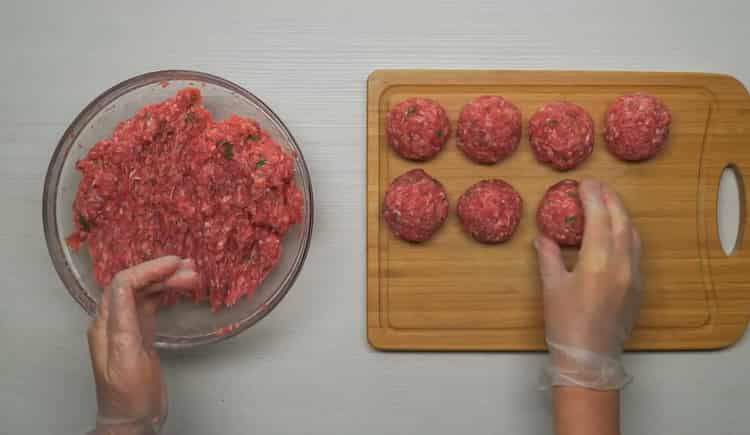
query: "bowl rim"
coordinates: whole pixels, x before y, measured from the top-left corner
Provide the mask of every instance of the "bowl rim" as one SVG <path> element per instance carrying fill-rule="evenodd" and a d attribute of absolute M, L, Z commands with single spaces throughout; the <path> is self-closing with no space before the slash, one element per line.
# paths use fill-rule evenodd
<path fill-rule="evenodd" d="M 252 313 L 241 321 L 209 333 L 186 337 L 155 335 L 155 347 L 163 349 L 182 349 L 222 341 L 237 335 L 261 320 L 277 306 L 295 283 L 304 264 L 309 250 L 314 224 L 314 202 L 313 187 L 308 167 L 298 143 L 288 128 L 274 111 L 259 98 L 239 85 L 217 76 L 199 71 L 171 69 L 144 73 L 125 80 L 105 90 L 84 107 L 62 134 L 51 156 L 44 181 L 42 201 L 42 220 L 47 248 L 54 267 L 69 294 L 91 316 L 95 316 L 97 303 L 90 297 L 72 272 L 61 242 L 56 214 L 58 189 L 63 166 L 72 147 L 85 126 L 102 110 L 122 96 L 136 89 L 166 81 L 177 80 L 204 82 L 224 88 L 250 101 L 278 126 L 295 153 L 301 171 L 300 175 L 309 188 L 302 191 L 306 197 L 308 221 L 302 228 L 302 248 L 298 252 L 290 269 L 277 289 Z"/>

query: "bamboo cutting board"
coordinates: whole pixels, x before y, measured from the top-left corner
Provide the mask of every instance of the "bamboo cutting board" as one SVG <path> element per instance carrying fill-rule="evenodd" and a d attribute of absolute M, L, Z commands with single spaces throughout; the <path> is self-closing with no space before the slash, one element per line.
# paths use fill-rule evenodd
<path fill-rule="evenodd" d="M 367 323 L 370 344 L 379 349 L 428 350 L 544 350 L 541 296 L 535 255 L 530 244 L 537 232 L 534 216 L 537 204 L 548 186 L 563 178 L 595 177 L 610 182 L 621 195 L 644 241 L 642 269 L 645 283 L 640 317 L 627 349 L 711 349 L 729 346 L 743 335 L 750 313 L 750 249 L 740 240 L 748 225 L 741 196 L 740 236 L 736 250 L 728 257 L 721 248 L 717 230 L 716 203 L 720 174 L 729 163 L 741 173 L 750 169 L 750 99 L 744 87 L 733 77 L 715 74 L 606 72 L 380 70 L 369 75 L 367 97 Z M 423 96 L 435 99 L 446 108 L 453 128 L 463 104 L 482 94 L 502 95 L 514 102 L 524 114 L 524 135 L 517 152 L 497 165 L 485 166 L 472 163 L 456 148 L 454 132 L 443 151 L 431 161 L 416 164 L 398 157 L 386 142 L 384 119 L 389 107 L 409 96 Z M 608 153 L 602 137 L 604 112 L 616 95 L 641 90 L 663 99 L 673 114 L 669 143 L 653 161 L 625 164 Z M 561 174 L 536 162 L 528 145 L 526 122 L 535 109 L 543 103 L 564 98 L 585 107 L 595 120 L 596 140 L 592 156 L 575 170 Z M 391 235 L 381 215 L 381 201 L 391 180 L 407 170 L 420 167 L 443 183 L 448 193 L 451 211 L 443 227 L 430 241 L 419 245 L 404 242 Z M 524 201 L 523 217 L 514 237 L 503 245 L 481 245 L 463 232 L 454 213 L 457 199 L 466 188 L 481 179 L 501 177 L 517 188 Z M 566 249 L 566 262 L 574 263 L 576 251 Z M 748 190 L 747 178 L 740 182 L 741 192 Z"/>

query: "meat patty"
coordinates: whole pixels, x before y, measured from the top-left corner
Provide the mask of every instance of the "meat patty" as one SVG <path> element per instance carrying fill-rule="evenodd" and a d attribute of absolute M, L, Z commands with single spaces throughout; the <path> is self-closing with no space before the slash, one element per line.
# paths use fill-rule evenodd
<path fill-rule="evenodd" d="M 457 215 L 463 227 L 475 240 L 485 243 L 500 243 L 510 239 L 518 226 L 522 212 L 522 199 L 518 192 L 508 183 L 499 179 L 479 181 L 464 192 L 458 200 L 457 209 Z"/>
<path fill-rule="evenodd" d="M 434 157 L 444 146 L 450 134 L 450 123 L 445 110 L 439 103 L 431 99 L 415 97 L 404 100 L 395 105 L 386 116 L 386 130 L 388 141 L 394 150 L 403 157 L 410 160 L 423 161 Z"/>
<path fill-rule="evenodd" d="M 541 232 L 555 241 L 562 246 L 578 246 L 582 242 L 585 222 L 584 212 L 578 192 L 578 181 L 566 179 L 551 186 L 546 192 L 541 201 L 537 210 L 537 224 Z"/>
<path fill-rule="evenodd" d="M 621 160 L 630 161 L 640 161 L 649 159 L 655 156 L 664 146 L 668 136 L 671 119 L 670 111 L 662 101 L 650 95 L 641 92 L 619 96 L 608 109 L 605 116 L 605 128 L 604 137 L 610 152 Z"/>
<path fill-rule="evenodd" d="M 577 166 L 585 160 L 592 152 L 594 143 L 594 124 L 592 118 L 581 106 L 568 102 L 553 102 L 540 107 L 529 120 L 528 134 L 531 148 L 538 162 L 546 164 L 559 171 L 569 170 Z"/>
<path fill-rule="evenodd" d="M 515 151 L 520 140 L 522 130 L 520 110 L 511 102 L 500 96 L 480 96 L 471 101 L 464 106 L 459 117 L 457 127 L 457 145 L 464 153 L 469 158 L 477 163 L 488 164 L 496 163 L 506 158 Z"/>
<path fill-rule="evenodd" d="M 447 194 L 441 183 L 434 179 L 421 169 L 413 169 L 399 176 L 393 180 L 385 195 L 383 205 L 383 215 L 386 222 L 394 234 L 402 239 L 412 242 L 422 242 L 428 240 L 442 225 L 448 214 L 448 201 Z"/>

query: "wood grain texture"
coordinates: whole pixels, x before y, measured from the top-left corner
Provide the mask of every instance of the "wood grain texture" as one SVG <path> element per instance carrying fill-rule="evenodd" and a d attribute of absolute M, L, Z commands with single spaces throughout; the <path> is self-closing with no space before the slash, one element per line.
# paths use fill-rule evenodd
<path fill-rule="evenodd" d="M 379 70 L 368 78 L 367 111 L 367 322 L 370 345 L 380 349 L 453 350 L 539 350 L 544 348 L 540 286 L 531 241 L 537 232 L 534 219 L 537 203 L 548 186 L 563 178 L 598 177 L 616 186 L 644 240 L 643 272 L 645 283 L 641 315 L 627 348 L 637 350 L 674 349 L 712 349 L 730 346 L 743 334 L 750 312 L 750 285 L 746 282 L 750 251 L 742 242 L 729 258 L 722 251 L 718 237 L 716 213 L 719 177 L 726 166 L 733 163 L 742 174 L 750 162 L 750 100 L 744 87 L 733 77 L 715 74 L 559 71 L 479 71 Z M 427 96 L 443 103 L 454 125 L 461 107 L 470 99 L 481 94 L 501 94 L 517 104 L 524 114 L 524 122 L 541 103 L 564 98 L 586 107 L 596 122 L 595 152 L 581 167 L 562 174 L 537 163 L 529 148 L 525 129 L 518 151 L 498 165 L 482 166 L 471 163 L 456 147 L 454 135 L 437 158 L 425 163 L 408 162 L 394 154 L 385 140 L 384 117 L 390 107 L 408 96 Z M 617 95 L 642 89 L 664 100 L 674 115 L 669 141 L 664 151 L 649 162 L 632 164 L 619 161 L 607 152 L 602 136 L 604 111 Z M 446 185 L 452 210 L 442 230 L 429 242 L 417 245 L 398 241 L 386 227 L 380 209 L 384 193 L 392 179 L 413 167 L 421 167 Z M 515 237 L 507 243 L 494 246 L 478 244 L 461 230 L 454 213 L 455 201 L 466 188 L 478 180 L 499 176 L 514 185 L 524 199 L 523 218 Z M 565 251 L 567 262 L 575 262 L 575 251 Z M 743 215 L 741 227 L 749 225 Z"/>

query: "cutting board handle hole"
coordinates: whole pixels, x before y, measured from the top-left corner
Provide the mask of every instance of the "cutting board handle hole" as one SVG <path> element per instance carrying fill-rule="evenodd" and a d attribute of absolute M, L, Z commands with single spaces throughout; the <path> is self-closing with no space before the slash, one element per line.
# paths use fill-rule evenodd
<path fill-rule="evenodd" d="M 733 164 L 729 164 L 723 170 L 719 182 L 717 204 L 717 229 L 721 246 L 726 255 L 729 256 L 733 254 L 741 244 L 745 219 L 745 196 L 744 185 L 741 174 L 737 166 Z"/>

